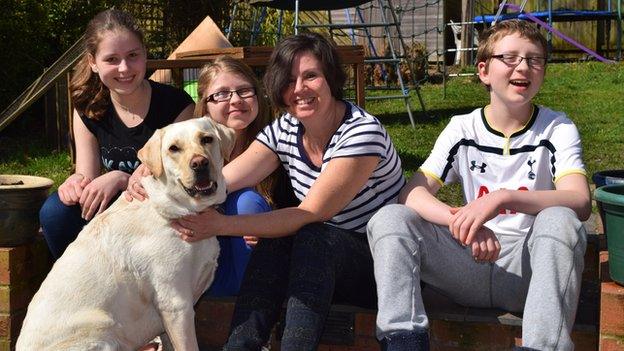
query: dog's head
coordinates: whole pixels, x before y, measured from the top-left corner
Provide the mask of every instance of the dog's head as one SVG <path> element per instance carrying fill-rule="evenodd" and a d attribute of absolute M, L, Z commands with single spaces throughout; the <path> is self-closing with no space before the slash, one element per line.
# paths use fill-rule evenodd
<path fill-rule="evenodd" d="M 224 202 L 226 195 L 226 187 L 222 173 L 223 161 L 228 159 L 235 142 L 234 130 L 216 123 L 207 117 L 203 117 L 172 124 L 156 131 L 143 148 L 139 150 L 138 156 L 142 163 L 148 167 L 157 181 L 163 184 L 168 196 L 176 200 L 190 210 L 198 211 L 212 204 Z"/>

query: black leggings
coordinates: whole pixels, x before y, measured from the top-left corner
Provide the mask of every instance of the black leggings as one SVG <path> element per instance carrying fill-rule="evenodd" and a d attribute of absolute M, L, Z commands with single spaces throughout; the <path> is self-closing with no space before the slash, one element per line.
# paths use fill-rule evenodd
<path fill-rule="evenodd" d="M 281 342 L 281 350 L 316 350 L 323 330 L 324 322 L 332 302 L 351 304 L 363 307 L 376 307 L 376 292 L 372 257 L 365 234 L 342 229 L 322 223 L 314 223 L 305 226 L 293 236 L 275 239 L 262 239 L 253 250 L 235 307 L 229 339 L 223 350 L 259 350 L 268 340 L 271 330 L 280 314 L 284 301 L 287 301 L 284 333 Z"/>

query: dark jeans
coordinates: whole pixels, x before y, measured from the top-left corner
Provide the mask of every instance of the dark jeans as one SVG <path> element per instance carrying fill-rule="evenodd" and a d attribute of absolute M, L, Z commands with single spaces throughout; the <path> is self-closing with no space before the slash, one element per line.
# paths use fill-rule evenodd
<path fill-rule="evenodd" d="M 286 301 L 285 327 L 281 344 L 281 351 L 296 350 L 316 350 L 323 330 L 324 322 L 332 302 L 345 303 L 366 307 L 376 307 L 376 292 L 372 258 L 365 234 L 345 230 L 321 223 L 315 223 L 304 226 L 293 236 L 275 239 L 262 239 L 253 250 L 235 307 L 229 339 L 223 350 L 259 350 L 268 340 L 270 333 L 280 314 L 284 301 Z"/>
<path fill-rule="evenodd" d="M 81 216 L 81 208 L 79 204 L 71 206 L 68 206 L 62 203 L 57 192 L 53 192 L 46 200 L 39 213 L 39 217 L 45 239 L 54 259 L 58 259 L 63 253 L 69 244 L 74 241 L 79 233 L 87 222 Z"/>

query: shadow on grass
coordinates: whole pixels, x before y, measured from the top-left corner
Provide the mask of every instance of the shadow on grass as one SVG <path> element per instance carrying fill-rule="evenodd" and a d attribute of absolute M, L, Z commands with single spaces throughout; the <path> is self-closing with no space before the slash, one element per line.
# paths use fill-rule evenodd
<path fill-rule="evenodd" d="M 21 135 L 17 136 L 8 136 L 4 135 L 0 137 L 0 163 L 16 162 L 22 164 L 26 163 L 30 159 L 36 157 L 45 157 L 56 151 L 51 151 L 51 148 L 46 144 L 44 140 Z"/>
<path fill-rule="evenodd" d="M 466 114 L 472 112 L 475 108 L 483 107 L 479 105 L 465 107 L 427 110 L 426 114 L 421 110 L 412 110 L 415 124 L 437 124 L 441 121 L 447 120 L 454 115 Z M 377 116 L 384 125 L 401 125 L 410 126 L 410 121 L 407 112 L 405 112 L 380 114 Z"/>
<path fill-rule="evenodd" d="M 403 152 L 399 151 L 399 156 L 401 160 L 403 170 L 407 171 L 412 172 L 416 171 L 422 164 L 425 160 L 424 158 L 420 157 L 417 156 L 412 153 L 408 152 Z"/>

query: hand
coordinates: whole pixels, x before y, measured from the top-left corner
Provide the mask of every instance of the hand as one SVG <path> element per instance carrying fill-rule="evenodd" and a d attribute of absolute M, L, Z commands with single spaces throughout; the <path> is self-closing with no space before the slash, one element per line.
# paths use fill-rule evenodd
<path fill-rule="evenodd" d="M 83 176 L 82 174 L 76 173 L 69 177 L 59 186 L 58 190 L 58 194 L 61 201 L 64 205 L 70 206 L 74 205 L 78 203 L 84 188 L 90 183 L 91 179 Z"/>
<path fill-rule="evenodd" d="M 124 196 L 127 201 L 131 202 L 135 198 L 140 201 L 144 201 L 148 196 L 140 181 L 142 177 L 148 176 L 152 174 L 148 167 L 143 164 L 141 164 L 132 174 L 128 180 L 126 191 L 124 192 Z"/>
<path fill-rule="evenodd" d="M 477 262 L 495 262 L 498 258 L 500 253 L 501 247 L 499 242 L 496 236 L 489 228 L 485 227 L 481 227 L 474 236 L 474 240 L 472 241 L 471 246 L 473 256 Z"/>
<path fill-rule="evenodd" d="M 102 213 L 116 194 L 125 187 L 128 178 L 127 174 L 121 171 L 111 171 L 98 177 L 89 183 L 83 190 L 79 200 L 82 210 L 81 217 L 86 220 L 90 220 L 96 214 Z"/>
<path fill-rule="evenodd" d="M 478 198 L 462 207 L 456 208 L 451 208 L 451 217 L 449 221 L 449 228 L 454 238 L 464 245 L 470 245 L 472 242 L 477 231 L 482 227 L 484 223 L 497 216 L 501 205 L 499 195 L 501 191 L 496 191 Z"/>
<path fill-rule="evenodd" d="M 195 215 L 186 216 L 171 222 L 172 227 L 182 239 L 188 242 L 194 242 L 216 236 L 223 231 L 219 229 L 223 226 L 227 216 L 221 214 L 216 210 L 212 208 L 208 208 L 208 209 Z"/>
<path fill-rule="evenodd" d="M 243 236 L 245 242 L 249 247 L 253 248 L 257 245 L 259 238 L 255 236 Z"/>

